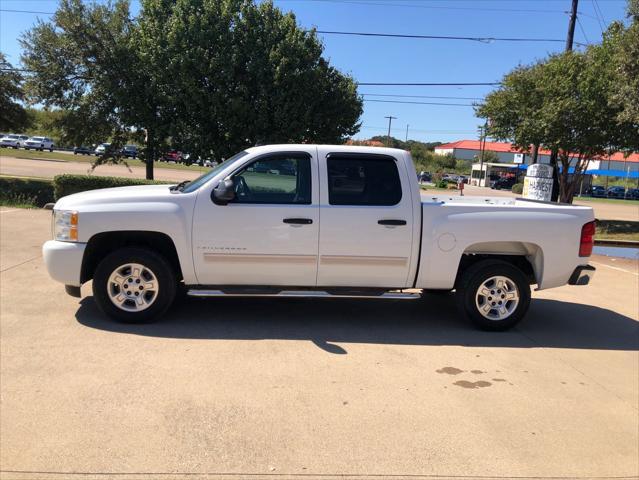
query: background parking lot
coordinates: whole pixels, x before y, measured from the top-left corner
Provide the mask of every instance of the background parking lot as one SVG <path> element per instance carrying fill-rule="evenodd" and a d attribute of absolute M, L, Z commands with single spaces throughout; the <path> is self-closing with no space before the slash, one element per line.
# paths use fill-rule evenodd
<path fill-rule="evenodd" d="M 81 301 L 65 295 L 62 288 L 48 278 L 40 255 L 41 244 L 50 236 L 50 211 L 0 209 L 1 234 L 0 279 L 1 364 L 0 461 L 3 478 L 69 478 L 72 471 L 94 474 L 96 478 L 137 478 L 152 471 L 165 478 L 261 478 L 311 478 L 339 474 L 354 478 L 424 476 L 559 477 L 636 476 L 639 472 L 639 319 L 637 262 L 592 257 L 598 271 L 592 286 L 536 292 L 528 318 L 511 333 L 479 333 L 457 318 L 453 297 L 428 295 L 421 301 L 381 302 L 262 299 L 187 300 L 156 324 L 137 326 L 114 323 L 101 317 L 85 285 Z"/>

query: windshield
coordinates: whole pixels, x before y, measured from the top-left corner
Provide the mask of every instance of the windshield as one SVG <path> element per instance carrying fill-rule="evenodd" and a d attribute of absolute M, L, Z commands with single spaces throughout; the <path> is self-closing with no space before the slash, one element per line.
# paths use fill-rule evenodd
<path fill-rule="evenodd" d="M 44 137 L 32 137 L 31 140 L 37 141 L 41 141 L 44 140 Z"/>
<path fill-rule="evenodd" d="M 225 168 L 232 163 L 240 159 L 249 153 L 246 151 L 242 151 L 233 156 L 221 163 L 217 165 L 209 171 L 186 185 L 182 191 L 182 192 L 187 193 L 193 192 L 199 188 L 218 173 L 220 171 Z"/>

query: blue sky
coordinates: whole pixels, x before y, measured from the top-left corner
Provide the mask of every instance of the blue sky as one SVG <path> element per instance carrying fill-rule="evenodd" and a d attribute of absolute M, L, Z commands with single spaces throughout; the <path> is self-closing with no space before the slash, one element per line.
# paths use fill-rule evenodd
<path fill-rule="evenodd" d="M 274 0 L 283 10 L 292 10 L 302 26 L 321 30 L 459 36 L 548 38 L 565 40 L 571 0 Z M 527 64 L 564 48 L 564 43 L 518 43 L 500 42 L 484 43 L 465 41 L 400 39 L 322 35 L 326 56 L 334 66 L 352 75 L 358 82 L 494 82 L 518 64 Z M 477 129 L 481 122 L 474 115 L 472 107 L 389 103 L 366 101 L 359 138 L 386 134 L 388 122 L 384 117 L 394 115 L 392 135 L 404 139 L 407 125 L 409 138 L 425 141 L 448 141 L 477 137 Z M 482 98 L 493 86 L 446 87 L 361 86 L 358 91 L 368 100 L 431 102 L 469 104 L 474 100 L 425 98 L 385 97 L 376 95 L 397 95 Z M 612 21 L 624 18 L 625 0 L 579 0 L 580 22 L 576 27 L 575 41 L 585 43 L 601 42 L 602 28 Z M 38 17 L 45 19 L 49 16 L 0 11 L 0 48 L 14 65 L 19 65 L 20 48 L 17 40 L 20 34 L 34 24 Z M 56 9 L 57 0 L 0 0 L 0 9 L 52 12 Z M 138 1 L 132 1 L 134 15 L 139 7 Z"/>

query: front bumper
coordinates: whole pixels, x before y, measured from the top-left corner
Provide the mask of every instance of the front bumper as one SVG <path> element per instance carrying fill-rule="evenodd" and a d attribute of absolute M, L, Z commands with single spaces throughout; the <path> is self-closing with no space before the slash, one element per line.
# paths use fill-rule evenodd
<path fill-rule="evenodd" d="M 45 264 L 48 272 L 52 279 L 69 286 L 77 287 L 81 287 L 81 271 L 83 258 L 86 247 L 86 243 L 62 242 L 63 241 L 49 240 L 43 246 L 43 255 Z"/>
<path fill-rule="evenodd" d="M 594 266 L 588 265 L 578 266 L 573 272 L 569 280 L 569 285 L 588 285 L 594 276 L 596 270 Z"/>

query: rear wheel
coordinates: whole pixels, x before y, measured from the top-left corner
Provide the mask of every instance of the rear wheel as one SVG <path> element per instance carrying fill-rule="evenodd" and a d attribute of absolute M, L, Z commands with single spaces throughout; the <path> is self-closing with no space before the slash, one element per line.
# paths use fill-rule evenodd
<path fill-rule="evenodd" d="M 100 309 L 110 317 L 123 322 L 132 323 L 145 323 L 154 321 L 160 318 L 172 304 L 175 297 L 177 282 L 176 276 L 169 263 L 161 256 L 151 251 L 142 248 L 128 247 L 117 250 L 110 254 L 101 261 L 95 272 L 93 280 L 93 295 Z"/>
<path fill-rule="evenodd" d="M 521 270 L 509 263 L 497 260 L 486 260 L 477 263 L 468 268 L 461 276 L 457 289 L 457 296 L 464 315 L 480 328 L 486 330 L 499 331 L 509 329 L 519 322 L 525 316 L 530 304 L 530 285 L 526 276 Z"/>

